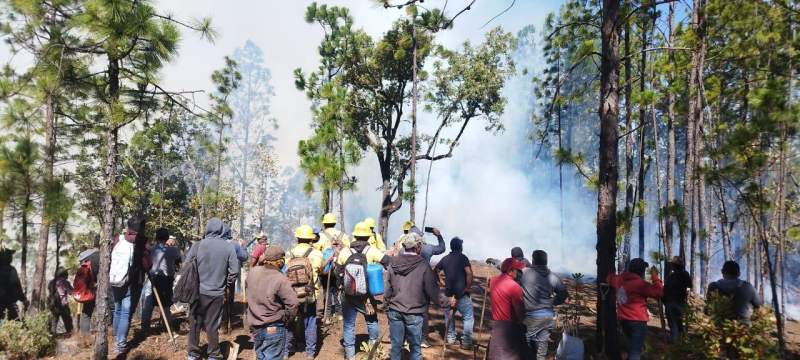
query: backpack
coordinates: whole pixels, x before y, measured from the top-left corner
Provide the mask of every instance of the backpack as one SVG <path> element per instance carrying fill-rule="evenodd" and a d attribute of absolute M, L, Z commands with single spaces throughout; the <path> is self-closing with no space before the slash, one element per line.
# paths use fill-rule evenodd
<path fill-rule="evenodd" d="M 345 295 L 353 297 L 363 297 L 369 295 L 367 277 L 367 259 L 366 254 L 370 246 L 366 246 L 361 252 L 355 251 L 349 256 L 345 262 L 343 272 L 343 282 Z"/>
<path fill-rule="evenodd" d="M 314 294 L 314 288 L 312 268 L 311 262 L 308 258 L 314 247 L 309 247 L 302 257 L 295 256 L 290 250 L 291 257 L 286 266 L 286 275 L 290 281 L 300 303 L 311 303 L 315 301 Z"/>
<path fill-rule="evenodd" d="M 87 303 L 95 300 L 95 282 L 96 280 L 92 270 L 91 261 L 87 259 L 82 262 L 73 280 L 73 285 L 72 296 L 78 303 Z"/>
<path fill-rule="evenodd" d="M 116 287 L 121 287 L 126 286 L 129 282 L 129 275 L 133 262 L 134 244 L 129 242 L 124 239 L 124 235 L 121 235 L 117 243 L 114 247 L 111 254 L 111 260 L 109 278 L 111 286 Z"/>
<path fill-rule="evenodd" d="M 68 296 L 69 296 L 67 287 L 68 285 L 64 279 L 57 278 L 52 280 L 48 285 L 48 293 L 47 302 L 51 310 L 52 309 L 56 309 L 65 308 L 69 303 Z"/>
<path fill-rule="evenodd" d="M 197 265 L 197 254 L 200 244 L 198 243 L 191 248 L 187 257 L 189 260 L 181 267 L 178 280 L 175 285 L 173 292 L 174 298 L 179 302 L 192 304 L 199 299 L 199 275 Z"/>

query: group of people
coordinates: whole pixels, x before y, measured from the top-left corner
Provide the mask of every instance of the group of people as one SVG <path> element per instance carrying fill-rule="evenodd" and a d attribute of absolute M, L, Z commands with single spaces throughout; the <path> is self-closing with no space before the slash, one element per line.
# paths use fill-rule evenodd
<path fill-rule="evenodd" d="M 230 307 L 242 267 L 250 267 L 244 285 L 247 307 L 245 318 L 252 336 L 257 359 L 283 359 L 298 351 L 313 359 L 321 347 L 318 341 L 318 325 L 329 326 L 341 321 L 345 359 L 354 359 L 356 352 L 355 322 L 360 313 L 367 325 L 369 350 L 380 341 L 378 313 L 384 311 L 388 320 L 392 359 L 401 359 L 405 348 L 412 359 L 422 359 L 422 348 L 429 347 L 429 307 L 433 304 L 444 310 L 443 339 L 468 351 L 473 348 L 474 313 L 472 296 L 474 276 L 470 261 L 463 252 L 464 241 L 456 236 L 449 243 L 450 252 L 431 267 L 431 258 L 446 251 L 444 238 L 437 228 L 424 228 L 438 239 L 436 245 L 424 242 L 424 233 L 409 220 L 403 224 L 403 235 L 389 248 L 375 230 L 376 222 L 370 218 L 358 223 L 349 235 L 336 228 L 336 215 L 325 214 L 318 229 L 305 224 L 294 230 L 295 243 L 287 249 L 270 243 L 263 233 L 255 237 L 258 242 L 249 255 L 243 242 L 233 241 L 230 227 L 218 218 L 208 220 L 204 237 L 193 244 L 184 257 L 167 229 L 156 229 L 154 244 L 150 245 L 144 235 L 145 219 L 136 216 L 128 220 L 126 230 L 112 243 L 109 277 L 113 307 L 114 352 L 126 353 L 132 314 L 141 298 L 141 333 L 146 336 L 155 304 L 159 304 L 167 325 L 174 324 L 170 310 L 176 277 L 193 268 L 196 274 L 196 297 L 189 305 L 188 359 L 199 359 L 203 354 L 199 342 L 201 332 L 205 330 L 208 344 L 204 354 L 210 359 L 222 359 L 218 334 L 223 318 L 230 318 Z M 489 280 L 488 295 L 492 321 L 488 355 L 490 359 L 546 359 L 556 316 L 555 307 L 564 303 L 569 296 L 563 281 L 548 268 L 548 254 L 542 250 L 534 250 L 529 261 L 517 246 L 499 267 L 501 273 Z M 680 257 L 668 261 L 666 281 L 662 282 L 655 267 L 650 268 L 649 281 L 645 280 L 649 264 L 640 258 L 630 260 L 624 272 L 610 275 L 600 286 L 614 289 L 620 326 L 627 339 L 629 360 L 641 358 L 649 318 L 647 298 L 662 299 L 672 341 L 678 340 L 685 331 L 684 322 L 692 280 Z M 88 335 L 94 306 L 99 257 L 97 248 L 79 254 L 79 267 L 71 284 L 66 270 L 59 268 L 49 286 L 48 304 L 56 324 L 61 320 L 67 333 L 72 331 L 70 296 L 80 305 L 79 326 L 82 335 Z M 707 293 L 731 298 L 733 318 L 748 323 L 754 308 L 762 304 L 751 284 L 740 279 L 739 264 L 728 260 L 722 267 L 723 279 L 710 284 Z M 11 260 L 13 251 L 4 248 L 0 255 L 0 318 L 17 319 L 17 301 L 28 304 Z M 462 324 L 459 338 L 456 326 L 456 313 L 460 313 Z"/>
<path fill-rule="evenodd" d="M 389 249 L 375 230 L 375 221 L 370 218 L 356 224 L 350 236 L 335 228 L 337 221 L 335 214 L 325 214 L 322 219 L 322 229 L 315 229 L 308 225 L 299 226 L 295 231 L 296 243 L 286 251 L 277 245 L 264 243 L 255 246 L 251 269 L 246 280 L 247 308 L 247 322 L 252 333 L 257 359 L 282 359 L 295 352 L 302 352 L 312 360 L 318 352 L 318 321 L 327 326 L 341 320 L 344 357 L 352 360 L 357 353 L 355 326 L 359 314 L 366 322 L 369 348 L 375 347 L 380 339 L 378 315 L 381 309 L 385 310 L 389 323 L 392 359 L 400 359 L 404 346 L 408 345 L 412 359 L 422 359 L 421 348 L 427 346 L 428 308 L 431 303 L 442 302 L 454 305 L 463 301 L 471 284 L 471 271 L 468 260 L 461 253 L 462 240 L 455 237 L 451 243 L 451 253 L 438 263 L 436 270 L 429 265 L 431 257 L 445 252 L 444 240 L 438 228 L 429 230 L 438 240 L 437 246 L 423 242 L 423 234 L 411 221 L 403 224 L 403 235 Z M 471 348 L 472 318 L 471 301 L 467 311 L 465 305 L 460 309 L 464 324 L 461 347 Z M 440 300 L 440 285 L 436 273 L 439 269 L 445 273 L 445 300 Z M 457 259 L 452 263 L 462 268 L 454 270 L 444 268 L 448 258 Z M 455 332 L 451 325 L 448 341 L 455 344 Z M 382 274 L 377 280 L 372 279 L 374 272 Z M 304 342 L 293 343 L 302 334 Z M 190 357 L 200 355 L 190 352 Z"/>

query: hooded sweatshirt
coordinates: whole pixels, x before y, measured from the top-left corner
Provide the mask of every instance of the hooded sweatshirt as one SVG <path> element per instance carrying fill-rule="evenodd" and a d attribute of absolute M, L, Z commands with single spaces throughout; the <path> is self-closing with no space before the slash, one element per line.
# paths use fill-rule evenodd
<path fill-rule="evenodd" d="M 524 269 L 521 282 L 525 306 L 525 311 L 529 313 L 541 310 L 549 310 L 552 312 L 554 306 L 562 304 L 568 296 L 567 291 L 560 278 L 551 272 L 546 265 L 534 265 L 531 267 Z"/>
<path fill-rule="evenodd" d="M 222 221 L 216 218 L 212 218 L 207 225 L 204 239 L 195 245 L 198 247 L 196 251 L 197 265 L 200 285 L 199 294 L 214 297 L 223 295 L 226 285 L 234 283 L 238 275 L 240 268 L 240 263 L 232 246 L 226 242 L 223 236 L 223 225 Z"/>
<path fill-rule="evenodd" d="M 648 321 L 649 317 L 648 313 L 646 300 L 648 297 L 653 298 L 658 298 L 662 297 L 663 287 L 662 281 L 656 275 L 653 279 L 652 284 L 645 281 L 640 275 L 630 272 L 623 272 L 622 274 L 609 276 L 609 284 L 619 292 L 619 288 L 624 288 L 625 294 L 627 298 L 627 302 L 617 304 L 617 312 L 619 320 L 638 321 Z"/>
<path fill-rule="evenodd" d="M 735 279 L 721 279 L 710 284 L 708 288 L 708 294 L 718 292 L 725 296 L 732 297 L 733 302 L 734 312 L 738 319 L 748 324 L 750 323 L 750 319 L 754 307 L 757 308 L 763 305 L 762 301 L 759 297 L 754 288 L 749 282 L 737 278 Z"/>
<path fill-rule="evenodd" d="M 438 298 L 439 289 L 433 272 L 428 262 L 420 255 L 405 252 L 393 258 L 387 272 L 387 287 L 384 294 L 389 309 L 395 311 L 406 314 L 424 314 L 430 301 Z"/>

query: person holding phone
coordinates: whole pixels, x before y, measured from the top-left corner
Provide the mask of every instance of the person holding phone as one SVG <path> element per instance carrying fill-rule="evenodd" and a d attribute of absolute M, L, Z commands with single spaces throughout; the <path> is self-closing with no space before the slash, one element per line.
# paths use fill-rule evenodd
<path fill-rule="evenodd" d="M 472 300 L 469 293 L 473 280 L 473 273 L 469 259 L 462 253 L 463 247 L 463 240 L 455 236 L 450 243 L 451 252 L 439 261 L 434 269 L 436 273 L 443 272 L 445 279 L 445 295 L 450 298 L 450 306 L 454 311 L 445 311 L 446 338 L 447 344 L 454 344 L 456 340 L 455 311 L 459 312 L 462 316 L 463 323 L 461 345 L 462 350 L 472 350 L 472 338 L 474 321 Z"/>

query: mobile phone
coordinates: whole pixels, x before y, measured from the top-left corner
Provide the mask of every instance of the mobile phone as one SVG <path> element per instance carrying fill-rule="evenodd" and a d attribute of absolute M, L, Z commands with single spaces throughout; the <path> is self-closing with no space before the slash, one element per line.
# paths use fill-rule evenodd
<path fill-rule="evenodd" d="M 424 231 L 428 233 L 433 233 L 434 227 L 424 227 Z"/>

